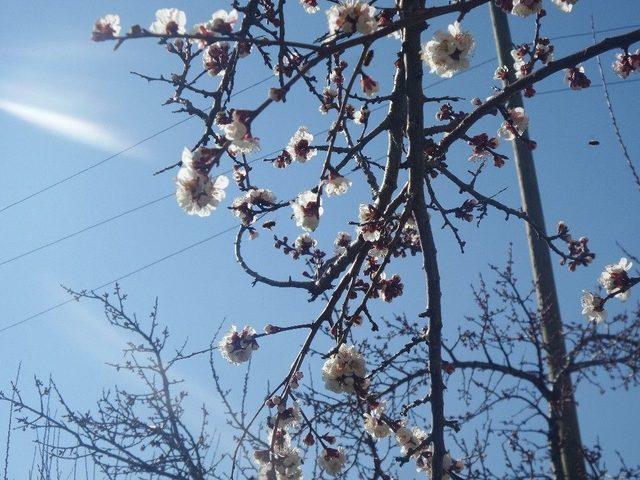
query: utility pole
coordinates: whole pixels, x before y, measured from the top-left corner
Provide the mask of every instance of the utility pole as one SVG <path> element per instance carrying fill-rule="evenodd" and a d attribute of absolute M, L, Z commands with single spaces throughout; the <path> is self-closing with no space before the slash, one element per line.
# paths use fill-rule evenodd
<path fill-rule="evenodd" d="M 556 382 L 555 397 L 550 400 L 549 425 L 551 459 L 557 480 L 586 480 L 586 469 L 573 388 L 570 376 L 561 372 L 567 355 L 563 333 L 563 329 L 549 248 L 544 240 L 527 224 L 526 230 L 538 305 L 541 313 L 541 322 L 542 338 L 547 351 L 547 359 L 550 379 Z M 522 206 L 532 222 L 540 228 L 542 234 L 546 234 L 542 205 L 532 152 L 523 142 L 514 139 L 513 148 Z M 507 14 L 492 1 L 489 4 L 499 64 L 507 66 L 509 71 L 509 83 L 515 81 L 514 63 L 510 53 L 513 43 L 511 37 Z M 510 98 L 508 106 L 514 108 L 523 106 L 522 95 L 518 93 Z M 523 139 L 528 140 L 528 132 L 524 132 Z"/>

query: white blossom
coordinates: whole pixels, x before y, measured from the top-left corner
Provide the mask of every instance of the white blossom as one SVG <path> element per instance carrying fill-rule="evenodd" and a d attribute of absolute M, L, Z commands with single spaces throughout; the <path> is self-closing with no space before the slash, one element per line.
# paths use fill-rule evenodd
<path fill-rule="evenodd" d="M 227 140 L 231 141 L 233 146 L 242 153 L 250 153 L 260 149 L 259 139 L 252 136 L 250 130 L 250 112 L 246 110 L 234 110 L 232 115 L 231 122 L 221 125 L 220 126 L 224 133 Z"/>
<path fill-rule="evenodd" d="M 317 245 L 317 241 L 307 233 L 304 233 L 297 237 L 294 243 L 296 249 L 303 251 L 307 251 L 313 248 Z"/>
<path fill-rule="evenodd" d="M 370 249 L 368 253 L 369 256 L 376 258 L 382 259 L 386 256 L 388 252 L 388 248 L 383 245 L 376 243 L 370 248 Z M 386 278 L 385 272 L 381 273 L 381 278 L 384 279 Z"/>
<path fill-rule="evenodd" d="M 330 356 L 323 365 L 322 375 L 326 388 L 337 393 L 355 393 L 357 384 L 364 391 L 368 386 L 368 381 L 365 379 L 367 372 L 364 356 L 357 350 L 355 346 L 349 346 L 342 344 L 339 348 L 337 353 Z"/>
<path fill-rule="evenodd" d="M 304 163 L 313 157 L 317 154 L 317 150 L 309 147 L 314 138 L 313 134 L 305 126 L 300 126 L 288 143 L 286 150 L 290 155 L 292 159 L 302 163 Z"/>
<path fill-rule="evenodd" d="M 336 237 L 334 241 L 334 253 L 337 255 L 341 255 L 346 252 L 347 246 L 351 244 L 352 238 L 350 234 L 346 232 L 339 232 Z"/>
<path fill-rule="evenodd" d="M 346 463 L 346 455 L 342 448 L 335 449 L 331 448 L 326 448 L 320 455 L 318 461 L 319 466 L 328 474 L 335 477 L 341 473 Z"/>
<path fill-rule="evenodd" d="M 573 7 L 578 1 L 579 0 L 552 0 L 552 1 L 558 8 L 564 12 L 568 13 L 572 11 Z"/>
<path fill-rule="evenodd" d="M 513 68 L 517 79 L 521 78 L 525 76 L 529 73 L 529 65 L 526 59 L 526 50 L 522 48 L 515 48 L 510 51 L 511 57 L 514 59 Z"/>
<path fill-rule="evenodd" d="M 228 12 L 222 9 L 215 11 L 210 20 L 204 24 L 204 27 L 207 31 L 225 34 L 231 33 L 235 24 L 238 22 L 238 12 L 234 9 Z"/>
<path fill-rule="evenodd" d="M 185 34 L 186 16 L 184 12 L 175 8 L 164 8 L 156 11 L 156 19 L 150 27 L 151 32 L 161 35 Z"/>
<path fill-rule="evenodd" d="M 246 226 L 250 225 L 254 219 L 254 213 L 250 207 L 250 206 L 245 195 L 238 197 L 232 202 L 231 208 L 235 216 L 240 219 L 241 223 Z"/>
<path fill-rule="evenodd" d="M 597 323 L 600 323 L 606 320 L 607 314 L 606 310 L 602 307 L 602 297 L 587 291 L 583 291 L 583 294 L 581 298 L 582 313 L 589 321 L 593 321 Z"/>
<path fill-rule="evenodd" d="M 334 5 L 327 11 L 327 15 L 330 33 L 334 35 L 339 33 L 352 34 L 356 32 L 367 35 L 375 31 L 377 27 L 377 22 L 375 18 L 376 11 L 375 7 L 363 2 L 356 0 L 347 0 L 335 5 Z"/>
<path fill-rule="evenodd" d="M 451 456 L 449 452 L 446 452 L 443 457 L 443 464 L 442 462 L 443 470 L 443 480 L 450 480 L 451 476 L 450 474 L 452 471 L 458 473 L 462 471 L 464 467 L 464 464 L 458 460 L 454 460 Z M 431 476 L 431 462 L 427 461 L 427 468 L 426 470 L 428 475 Z"/>
<path fill-rule="evenodd" d="M 307 231 L 313 231 L 318 227 L 320 218 L 323 213 L 322 200 L 317 194 L 311 191 L 307 191 L 298 195 L 295 200 L 290 203 L 293 210 L 294 217 L 297 225 Z"/>
<path fill-rule="evenodd" d="M 331 174 L 328 180 L 325 181 L 325 191 L 328 196 L 338 196 L 343 194 L 347 192 L 352 183 L 349 179 L 340 175 L 335 175 Z"/>
<path fill-rule="evenodd" d="M 513 7 L 511 13 L 518 16 L 522 17 L 526 17 L 532 14 L 541 12 L 542 6 L 542 0 L 513 0 Z"/>
<path fill-rule="evenodd" d="M 313 14 L 317 13 L 320 9 L 317 0 L 300 0 L 300 2 L 306 12 L 306 13 Z"/>
<path fill-rule="evenodd" d="M 428 435 L 425 431 L 417 427 L 410 429 L 405 426 L 401 426 L 396 432 L 396 439 L 401 448 L 402 455 L 406 455 L 413 451 L 412 458 L 417 459 L 420 457 L 421 453 L 427 450 L 427 446 L 424 446 L 420 449 L 418 448 Z"/>
<path fill-rule="evenodd" d="M 189 149 L 185 148 L 183 152 L 183 164 L 176 177 L 176 198 L 179 205 L 188 215 L 197 215 L 203 217 L 210 215 L 212 212 L 226 196 L 224 189 L 228 186 L 229 182 L 228 178 L 224 176 L 219 176 L 213 179 L 206 175 L 197 171 L 193 167 L 193 157 Z"/>
<path fill-rule="evenodd" d="M 359 225 L 357 228 L 357 232 L 362 235 L 364 240 L 372 242 L 379 240 L 381 233 L 380 229 L 377 223 L 377 211 L 373 205 L 369 204 L 361 204 L 359 208 Z"/>
<path fill-rule="evenodd" d="M 92 39 L 95 41 L 102 41 L 114 38 L 120 34 L 121 29 L 119 16 L 115 14 L 108 14 L 95 21 L 92 33 Z"/>
<path fill-rule="evenodd" d="M 634 53 L 622 53 L 616 54 L 616 60 L 613 62 L 612 67 L 614 71 L 620 78 L 625 79 L 632 73 L 640 71 L 640 48 Z"/>
<path fill-rule="evenodd" d="M 357 110 L 354 114 L 354 122 L 357 124 L 363 124 L 367 121 L 369 117 L 370 111 L 366 105 L 364 105 L 361 109 Z"/>
<path fill-rule="evenodd" d="M 301 480 L 303 477 L 302 468 L 302 460 L 298 449 L 290 446 L 288 442 L 283 446 L 275 449 L 270 456 L 268 451 L 257 451 L 254 455 L 256 460 L 260 465 L 259 480 L 274 480 L 273 473 L 275 473 L 275 480 Z"/>
<path fill-rule="evenodd" d="M 249 204 L 255 206 L 266 206 L 273 205 L 276 201 L 276 197 L 271 190 L 266 189 L 262 188 L 252 188 L 247 192 L 246 197 Z"/>
<path fill-rule="evenodd" d="M 238 217 L 244 225 L 249 225 L 254 221 L 255 213 L 251 207 L 267 207 L 272 205 L 277 201 L 275 196 L 269 189 L 256 188 L 252 188 L 243 195 L 234 200 L 231 207 L 236 217 Z"/>
<path fill-rule="evenodd" d="M 375 439 L 377 440 L 385 438 L 390 435 L 391 431 L 390 427 L 381 418 L 381 417 L 386 407 L 386 402 L 380 402 L 380 404 L 369 412 L 364 414 L 364 425 L 365 431 Z"/>
<path fill-rule="evenodd" d="M 216 42 L 204 48 L 203 59 L 203 65 L 210 75 L 214 76 L 218 75 L 220 76 L 224 75 L 226 69 L 229 61 L 229 51 L 230 47 L 227 42 Z"/>
<path fill-rule="evenodd" d="M 295 402 L 292 407 L 280 409 L 278 409 L 278 413 L 268 419 L 268 425 L 271 429 L 276 427 L 276 416 L 277 418 L 277 428 L 287 430 L 291 430 L 300 424 L 303 418 L 299 407 Z"/>
<path fill-rule="evenodd" d="M 498 135 L 506 140 L 513 141 L 516 137 L 516 130 L 519 135 L 522 135 L 528 127 L 529 121 L 529 117 L 524 113 L 524 109 L 521 107 L 518 107 L 509 109 L 509 116 L 510 122 L 505 121 L 498 131 Z"/>
<path fill-rule="evenodd" d="M 612 294 L 628 286 L 629 279 L 628 272 L 631 268 L 633 264 L 623 257 L 617 264 L 612 264 L 605 266 L 604 270 L 601 274 L 598 280 L 607 293 L 608 294 Z M 627 300 L 631 291 L 627 290 L 616 294 L 615 297 L 616 298 L 623 302 Z"/>
<path fill-rule="evenodd" d="M 457 21 L 450 25 L 447 32 L 437 31 L 432 39 L 422 46 L 422 59 L 430 68 L 431 72 L 445 78 L 450 78 L 456 73 L 469 67 L 469 57 L 475 46 L 473 38 L 469 32 L 461 30 L 460 25 Z"/>
<path fill-rule="evenodd" d="M 256 332 L 252 327 L 245 326 L 242 331 L 238 332 L 236 326 L 232 326 L 230 330 L 222 339 L 219 344 L 220 353 L 225 359 L 234 364 L 239 364 L 249 361 L 254 350 L 258 350 L 259 346 L 255 338 Z"/>
<path fill-rule="evenodd" d="M 427 432 L 417 427 L 411 429 L 403 425 L 396 431 L 396 439 L 401 448 L 402 455 L 408 455 L 411 451 L 411 457 L 415 460 L 418 471 L 426 472 L 430 478 L 432 475 L 432 455 L 431 445 L 423 445 L 423 443 L 428 437 Z M 460 461 L 453 460 L 448 451 L 443 455 L 443 480 L 451 480 L 450 472 L 461 472 L 464 466 Z"/>

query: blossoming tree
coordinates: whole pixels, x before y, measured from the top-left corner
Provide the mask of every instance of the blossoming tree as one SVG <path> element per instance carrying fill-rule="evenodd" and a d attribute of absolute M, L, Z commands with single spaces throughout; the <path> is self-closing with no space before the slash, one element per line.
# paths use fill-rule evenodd
<path fill-rule="evenodd" d="M 292 41 L 286 30 L 288 9 L 303 8 L 315 22 L 321 9 L 317 0 L 301 0 L 301 5 L 285 5 L 284 0 L 250 0 L 219 11 L 201 23 L 188 24 L 186 14 L 174 8 L 160 9 L 148 29 L 136 24 L 123 33 L 118 15 L 106 15 L 94 23 L 93 40 L 121 44 L 151 39 L 180 61 L 181 70 L 168 76 L 137 75 L 173 89 L 168 103 L 202 120 L 203 131 L 166 170 L 175 169 L 176 203 L 190 216 L 222 215 L 230 180 L 220 173 L 231 165 L 239 196 L 225 205 L 240 222 L 234 245 L 237 261 L 253 282 L 299 291 L 323 306 L 315 318 L 293 325 L 268 325 L 260 334 L 252 327 L 233 328 L 206 352 L 217 351 L 233 365 L 249 362 L 263 342 L 296 329 L 309 332 L 286 374 L 267 394 L 263 407 L 251 414 L 231 406 L 212 359 L 214 378 L 237 433 L 237 445 L 223 474 L 220 457 L 206 464 L 210 444 L 205 413 L 201 432 L 191 433 L 182 422 L 180 400 L 172 395 L 171 365 L 189 356 L 182 349 L 170 360 L 162 360 L 167 333 L 157 333 L 155 313 L 150 331 L 124 311 L 124 295 L 118 290 L 113 298 L 88 292 L 73 293 L 102 301 L 111 324 L 143 338 L 128 354 L 150 356 L 148 366 L 133 360 L 123 366 L 138 373 L 151 391 L 139 396 L 121 392 L 100 402 L 100 417 L 80 416 L 66 408 L 67 423 L 55 423 L 77 441 L 70 451 L 87 451 L 110 477 L 147 473 L 152 478 L 232 478 L 299 479 L 304 475 L 303 461 L 314 445 L 318 450 L 314 475 L 338 476 L 352 470 L 354 478 L 394 478 L 394 469 L 409 462 L 431 479 L 502 478 L 488 470 L 483 436 L 472 446 L 456 438 L 461 425 L 502 402 L 521 400 L 545 421 L 543 459 L 520 436 L 528 432 L 528 419 L 514 420 L 511 430 L 519 459 L 511 458 L 505 478 L 586 479 L 587 471 L 567 472 L 558 460 L 564 444 L 556 411 L 572 392 L 558 392 L 543 363 L 549 349 L 539 332 L 540 316 L 519 293 L 509 269 L 497 270 L 502 300 L 523 310 L 509 318 L 518 333 L 512 335 L 492 322 L 497 314 L 488 307 L 486 288 L 476 291 L 481 317 L 460 327 L 460 337 L 449 343 L 443 337 L 440 273 L 433 223 L 441 221 L 464 250 L 457 222 L 482 221 L 492 210 L 527 223 L 543 238 L 552 252 L 571 269 L 589 265 L 594 257 L 585 238 L 574 239 L 564 223 L 550 236 L 522 210 L 499 201 L 476 186 L 485 170 L 507 166 L 508 157 L 498 151 L 499 140 L 537 146 L 526 134 L 529 121 L 525 108 L 507 108 L 508 99 L 519 93 L 534 98 L 536 82 L 563 73 L 571 90 L 587 89 L 591 83 L 580 63 L 612 50 L 616 55 L 612 68 L 623 79 L 640 69 L 640 51 L 629 50 L 640 38 L 640 29 L 612 37 L 561 58 L 554 58 L 552 42 L 541 33 L 545 15 L 564 15 L 579 7 L 577 0 L 494 0 L 498 6 L 510 14 L 533 19 L 533 41 L 513 47 L 513 64 L 498 67 L 494 79 L 501 84 L 488 99 L 473 98 L 469 107 L 453 108 L 459 97 L 427 97 L 422 85 L 423 70 L 446 79 L 471 66 L 475 42 L 464 21 L 467 14 L 491 0 L 462 0 L 435 6 L 420 0 L 405 0 L 382 7 L 356 0 L 333 3 L 326 12 L 327 33 L 316 41 Z M 592 368 L 604 366 L 621 373 L 628 367 L 634 384 L 638 373 L 638 315 L 613 318 L 609 335 L 597 333 L 598 323 L 605 322 L 605 302 L 624 299 L 639 280 L 629 274 L 631 264 L 625 259 L 606 268 L 599 280 L 607 295 L 586 292 L 581 302 L 588 324 L 568 326 L 567 339 L 578 345 L 567 353 L 567 374 L 588 379 Z M 260 148 L 260 116 L 295 90 L 304 88 L 328 120 L 328 135 L 320 140 L 302 125 L 265 168 L 307 168 L 309 187 L 294 197 L 278 201 L 274 186 L 255 183 L 251 158 Z M 380 322 L 375 311 L 376 302 L 393 302 L 404 293 L 404 279 L 391 271 L 394 263 L 415 260 L 424 269 L 424 310 L 417 321 L 397 318 L 395 322 Z M 262 231 L 274 232 L 275 248 L 306 264 L 303 278 L 273 278 L 248 262 L 242 251 Z M 334 252 L 323 251 L 311 234 L 322 226 L 323 211 L 332 208 L 332 197 L 349 194 L 354 182 L 366 182 L 371 193 L 355 212 L 345 212 L 345 227 L 336 233 Z M 275 77 L 263 101 L 253 107 L 234 105 L 231 98 L 248 56 L 258 57 Z M 394 76 L 393 89 L 384 93 L 369 70 L 378 42 L 397 42 L 398 57 L 385 62 Z M 446 409 L 446 380 L 457 370 L 465 373 L 463 397 L 480 405 L 457 418 Z M 306 383 L 302 373 L 322 336 L 333 338 L 334 348 L 322 353 L 321 387 Z M 274 213 L 287 210 L 301 233 L 295 240 L 279 235 Z M 460 192 L 460 203 L 446 207 L 439 194 L 446 183 Z M 37 429 L 43 413 L 19 400 L 16 405 L 37 417 L 22 422 Z M 453 145 L 468 147 L 470 164 L 449 157 Z M 514 359 L 524 343 L 534 350 L 534 363 Z M 387 149 L 379 163 L 371 144 L 386 135 Z M 141 422 L 133 407 L 141 404 L 153 412 L 153 422 Z M 372 125 L 369 113 L 382 105 L 388 108 L 383 120 Z M 621 355 L 597 357 L 607 346 L 624 345 Z M 518 383 L 502 389 L 491 377 L 498 374 Z M 495 117 L 493 131 L 480 131 L 479 121 Z M 468 360 L 458 351 L 464 348 L 484 355 Z M 390 351 L 397 337 L 407 340 L 397 352 Z M 207 110 L 194 106 L 196 97 L 209 101 Z M 436 123 L 426 121 L 425 108 L 436 112 Z M 218 78 L 215 89 L 210 88 L 207 76 Z M 499 428 L 486 427 L 485 434 L 500 434 Z M 591 456 L 588 460 L 593 471 L 601 471 Z M 488 353 L 502 350 L 501 361 Z"/>

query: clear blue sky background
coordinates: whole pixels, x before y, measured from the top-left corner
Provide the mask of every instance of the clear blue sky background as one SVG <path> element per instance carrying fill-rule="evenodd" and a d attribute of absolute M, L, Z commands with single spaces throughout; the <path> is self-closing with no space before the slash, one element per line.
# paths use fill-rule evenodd
<path fill-rule="evenodd" d="M 148 73 L 166 73 L 175 65 L 162 48 L 150 42 L 127 43 L 115 54 L 108 45 L 89 42 L 92 21 L 106 13 L 120 13 L 124 27 L 134 23 L 151 24 L 156 7 L 175 6 L 186 10 L 189 25 L 208 18 L 213 11 L 227 6 L 221 2 L 90 2 L 37 0 L 4 4 L 5 28 L 1 33 L 0 130 L 3 172 L 0 178 L 0 208 L 100 160 L 181 119 L 160 104 L 171 93 L 161 85 L 149 85 L 129 74 L 130 69 Z M 548 93 L 527 102 L 532 136 L 540 142 L 535 154 L 548 226 L 564 219 L 577 235 L 587 234 L 598 256 L 593 267 L 572 273 L 558 266 L 556 273 L 563 315 L 566 319 L 579 317 L 579 291 L 593 285 L 602 266 L 620 258 L 616 240 L 638 253 L 637 210 L 640 200 L 611 130 L 601 89 L 596 87 L 580 92 Z M 59 284 L 79 289 L 96 287 L 233 225 L 236 219 L 223 207 L 207 219 L 186 216 L 171 197 L 42 251 L 0 266 L 0 328 L 67 300 Z M 312 319 L 321 305 L 309 305 L 301 294 L 251 285 L 248 278 L 234 262 L 231 234 L 226 234 L 125 279 L 121 285 L 130 295 L 132 309 L 144 315 L 157 295 L 160 299 L 160 320 L 168 325 L 177 344 L 188 336 L 194 349 L 202 347 L 223 317 L 231 323 L 254 325 L 259 331 L 267 323 L 288 324 Z M 153 177 L 151 172 L 177 161 L 184 145 L 192 145 L 201 132 L 200 123 L 193 119 L 92 170 L 0 214 L 0 262 L 173 191 L 172 173 Z M 22 361 L 23 388 L 29 391 L 31 376 L 52 374 L 73 405 L 81 409 L 90 407 L 104 385 L 112 385 L 116 376 L 104 362 L 118 359 L 124 337 L 108 328 L 97 305 L 72 302 L 0 334 L 0 385 L 5 389 Z M 437 234 L 443 275 L 445 324 L 454 329 L 472 309 L 469 285 L 488 263 L 502 263 L 509 241 L 514 243 L 520 278 L 530 280 L 523 225 L 493 213 L 478 230 L 472 224 L 461 228 L 469 247 L 463 256 L 448 231 Z M 637 392 L 608 392 L 605 398 L 584 387 L 579 396 L 584 441 L 590 445 L 599 437 L 609 456 L 615 448 L 637 462 Z M 600 30 L 640 23 L 638 0 L 581 0 L 571 15 L 562 14 L 549 3 L 543 32 L 550 37 L 589 32 L 592 13 Z M 300 124 L 316 131 L 326 128 L 326 121 L 300 89 L 287 104 L 271 109 L 253 126 L 265 153 L 282 147 Z M 426 74 L 426 94 L 488 97 L 495 61 L 445 82 Z M 367 192 L 360 177 L 347 197 L 331 200 L 316 236 L 328 250 L 336 233 L 357 216 L 357 205 Z M 259 164 L 256 177 L 283 199 L 309 187 L 320 162 L 318 158 L 306 165 L 295 165 L 283 172 Z M 640 101 L 637 82 L 611 86 L 612 101 L 633 157 L 640 155 L 637 130 Z M 423 308 L 421 273 L 415 265 L 393 265 L 391 270 L 403 273 L 406 294 L 401 301 L 380 309 L 380 313 L 403 312 L 413 316 Z M 270 248 L 270 236 L 265 234 L 247 246 L 249 259 L 280 277 L 301 271 L 299 265 Z M 204 361 L 195 360 L 181 367 L 194 401 L 210 403 L 216 418 L 222 419 Z M 487 8 L 481 8 L 467 17 L 464 25 L 476 35 L 477 47 L 472 65 L 495 57 Z M 512 162 L 501 170 L 490 169 L 479 185 L 489 195 L 507 187 L 499 198 L 517 207 L 518 195 Z M 325 28 L 325 14 L 309 16 L 292 0 L 289 33 L 311 40 Z M 278 342 L 264 343 L 259 353 L 261 364 L 273 365 L 268 372 L 274 380 L 294 354 Z M 390 85 L 390 64 L 398 44 L 388 39 L 377 53 L 371 72 L 385 88 Z M 15 478 L 22 478 L 32 456 L 27 434 L 16 440 L 11 470 Z M 269 82 L 236 97 L 231 106 L 249 109 L 266 96 Z M 270 75 L 266 69 L 248 63 L 236 82 L 240 89 Z M 591 41 L 589 34 L 556 41 L 557 56 L 572 52 Z M 511 18 L 515 41 L 531 40 L 533 21 Z M 566 87 L 560 73 L 537 86 L 540 92 Z M 449 161 L 459 171 L 465 170 L 468 150 L 455 150 Z M 297 234 L 287 212 L 278 214 L 283 233 Z M 584 65 L 594 83 L 600 83 L 594 61 Z M 602 58 L 610 80 L 618 80 L 609 70 L 613 53 Z M 230 386 L 237 385 L 239 376 L 233 370 L 225 377 Z M 384 154 L 381 142 L 371 151 L 373 156 Z M 591 137 L 601 140 L 598 148 L 587 146 Z M 301 337 L 292 334 L 286 346 L 294 345 Z M 225 207 L 237 193 L 231 187 Z M 455 413 L 457 399 L 451 399 L 450 413 Z M 4 431 L 6 416 L 1 414 L 0 431 Z M 432 26 L 447 28 L 443 20 Z M 511 155 L 508 143 L 501 150 Z"/>

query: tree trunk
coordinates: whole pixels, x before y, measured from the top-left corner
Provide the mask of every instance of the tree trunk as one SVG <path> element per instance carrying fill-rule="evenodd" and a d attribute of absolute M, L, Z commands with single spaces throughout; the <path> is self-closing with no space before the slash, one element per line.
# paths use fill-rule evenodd
<path fill-rule="evenodd" d="M 424 183 L 425 178 L 423 101 L 422 81 L 423 73 L 422 68 L 420 36 L 423 25 L 406 27 L 403 45 L 403 61 L 405 66 L 408 120 L 407 133 L 408 137 L 409 191 L 410 197 L 408 202 L 412 209 L 419 233 L 426 279 L 427 315 L 429 323 L 428 349 L 429 353 L 430 401 L 432 424 L 430 433 L 433 450 L 431 480 L 443 480 L 443 460 L 446 450 L 444 439 L 445 418 L 444 413 L 444 383 L 442 377 L 442 365 L 441 346 L 442 334 L 441 289 L 436 250 L 425 199 Z M 407 19 L 416 9 L 424 7 L 424 0 L 402 0 L 402 15 Z"/>

